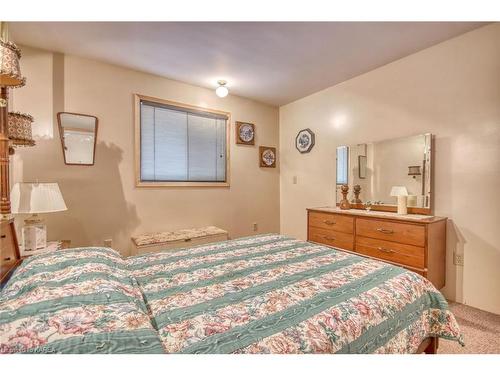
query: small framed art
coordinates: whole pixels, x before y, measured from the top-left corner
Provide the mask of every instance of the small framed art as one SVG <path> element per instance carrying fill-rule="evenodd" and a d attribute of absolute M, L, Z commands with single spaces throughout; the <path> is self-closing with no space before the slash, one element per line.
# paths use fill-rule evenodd
<path fill-rule="evenodd" d="M 276 148 L 274 147 L 260 146 L 259 149 L 259 165 L 260 167 L 269 168 L 275 168 L 276 166 Z"/>
<path fill-rule="evenodd" d="M 236 132 L 235 130 L 236 136 L 236 143 L 239 144 L 250 145 L 254 145 L 255 141 L 255 125 L 251 123 L 243 122 L 236 121 Z"/>
<path fill-rule="evenodd" d="M 300 130 L 296 137 L 296 143 L 295 145 L 297 150 L 301 153 L 307 153 L 311 151 L 315 144 L 315 134 L 308 128 L 306 129 Z"/>

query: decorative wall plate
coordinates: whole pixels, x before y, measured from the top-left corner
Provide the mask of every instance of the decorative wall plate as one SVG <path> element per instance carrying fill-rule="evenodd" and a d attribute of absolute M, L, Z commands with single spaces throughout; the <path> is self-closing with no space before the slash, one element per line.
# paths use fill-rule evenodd
<path fill-rule="evenodd" d="M 309 153 L 314 146 L 315 142 L 315 134 L 308 128 L 306 129 L 300 130 L 298 134 L 297 133 L 296 142 L 295 140 L 297 150 L 301 153 Z"/>
<path fill-rule="evenodd" d="M 255 128 L 254 124 L 250 123 L 236 121 L 236 144 L 254 145 L 255 139 Z"/>
<path fill-rule="evenodd" d="M 276 158 L 277 160 L 276 152 L 276 148 L 274 147 L 260 146 L 259 149 L 259 163 L 260 167 L 275 168 L 276 166 Z"/>

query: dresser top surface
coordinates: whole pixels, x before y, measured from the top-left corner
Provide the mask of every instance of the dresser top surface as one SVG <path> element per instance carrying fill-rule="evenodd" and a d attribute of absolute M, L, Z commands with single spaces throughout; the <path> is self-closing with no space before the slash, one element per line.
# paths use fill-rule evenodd
<path fill-rule="evenodd" d="M 448 219 L 446 217 L 442 217 L 430 215 L 408 214 L 404 215 L 400 215 L 394 212 L 374 211 L 372 210 L 370 211 L 358 209 L 353 209 L 343 210 L 338 207 L 334 206 L 327 206 L 323 207 L 306 208 L 309 211 L 332 213 L 346 215 L 365 217 L 388 219 L 395 220 L 426 224 L 427 223 L 432 223 Z"/>

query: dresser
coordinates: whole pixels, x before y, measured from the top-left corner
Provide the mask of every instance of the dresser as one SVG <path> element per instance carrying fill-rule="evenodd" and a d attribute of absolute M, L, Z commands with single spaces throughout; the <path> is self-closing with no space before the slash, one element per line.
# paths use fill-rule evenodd
<path fill-rule="evenodd" d="M 445 284 L 446 228 L 447 218 L 434 216 L 412 215 L 398 215 L 393 213 L 376 211 L 369 212 L 357 209 L 341 210 L 336 207 L 308 208 L 308 241 L 319 243 L 364 256 L 388 262 L 403 267 L 420 274 L 428 279 L 440 290 Z"/>

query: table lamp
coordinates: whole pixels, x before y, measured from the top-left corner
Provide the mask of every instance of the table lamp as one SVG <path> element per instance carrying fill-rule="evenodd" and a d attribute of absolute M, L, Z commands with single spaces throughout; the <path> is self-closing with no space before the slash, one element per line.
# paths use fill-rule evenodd
<path fill-rule="evenodd" d="M 11 191 L 12 213 L 17 214 L 31 214 L 33 215 L 24 221 L 25 224 L 22 230 L 22 234 L 24 247 L 24 251 L 32 251 L 46 247 L 47 243 L 46 225 L 37 214 L 63 211 L 67 210 L 67 208 L 57 183 L 16 183 Z"/>
<path fill-rule="evenodd" d="M 407 213 L 407 200 L 408 192 L 405 186 L 393 186 L 390 193 L 391 196 L 396 196 L 397 198 L 398 205 L 397 206 L 397 213 L 401 215 L 406 215 Z"/>

